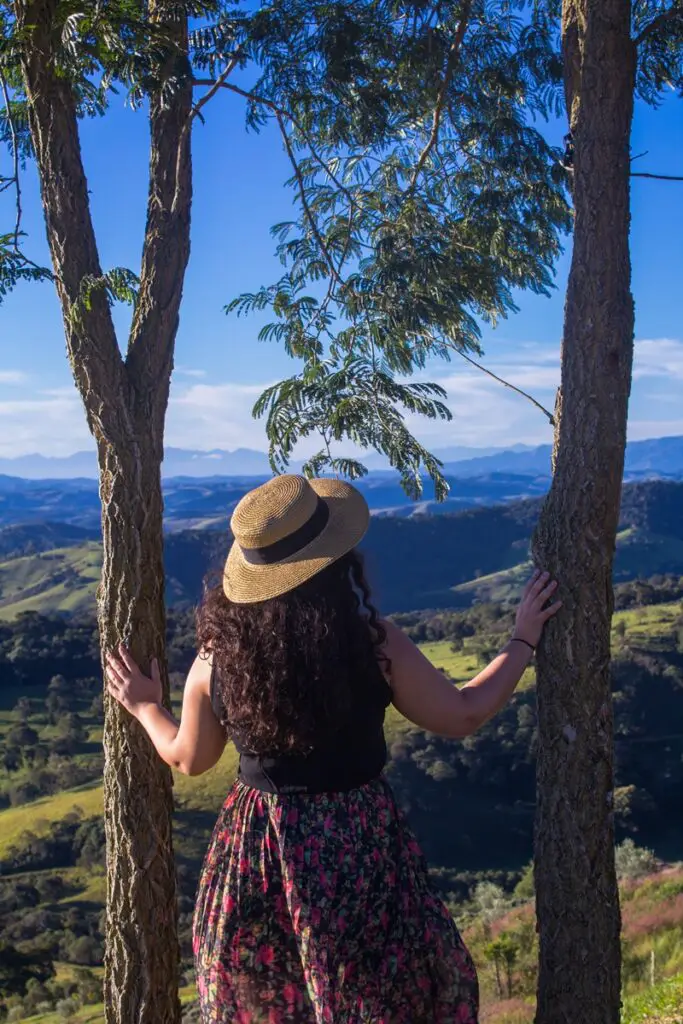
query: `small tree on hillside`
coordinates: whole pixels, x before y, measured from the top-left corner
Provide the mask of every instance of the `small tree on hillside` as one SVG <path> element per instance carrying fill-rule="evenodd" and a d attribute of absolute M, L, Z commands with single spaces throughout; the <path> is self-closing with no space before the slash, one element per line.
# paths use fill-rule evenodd
<path fill-rule="evenodd" d="M 513 995 L 513 977 L 512 972 L 519 955 L 519 943 L 510 935 L 504 933 L 488 944 L 485 949 L 485 957 L 494 965 L 499 998 L 503 999 L 505 994 L 509 1000 Z M 503 988 L 501 967 L 504 971 L 506 984 L 505 991 Z"/>
<path fill-rule="evenodd" d="M 485 937 L 491 940 L 491 928 L 494 921 L 503 915 L 510 905 L 509 900 L 502 888 L 492 882 L 484 881 L 478 883 L 472 896 L 473 906 L 483 927 Z"/>

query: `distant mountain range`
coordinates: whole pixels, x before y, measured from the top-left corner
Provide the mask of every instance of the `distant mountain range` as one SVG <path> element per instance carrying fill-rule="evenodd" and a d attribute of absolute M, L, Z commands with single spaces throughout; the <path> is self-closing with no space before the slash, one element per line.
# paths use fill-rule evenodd
<path fill-rule="evenodd" d="M 502 504 L 543 496 L 550 484 L 550 447 L 517 447 L 507 450 L 448 448 L 440 451 L 451 493 L 444 503 L 435 503 L 431 481 L 425 480 L 423 498 L 415 503 L 405 495 L 396 472 L 374 469 L 356 485 L 365 495 L 374 515 L 406 516 L 449 513 L 476 506 Z M 164 488 L 166 529 L 170 531 L 192 528 L 224 529 L 237 502 L 255 484 L 270 477 L 265 454 L 244 449 L 233 452 L 195 452 L 169 448 L 166 454 Z M 82 473 L 94 467 L 89 453 L 80 453 L 65 459 L 47 459 L 40 456 L 14 460 L 0 460 L 0 469 L 9 466 L 15 471 L 51 473 L 51 478 L 26 479 L 16 475 L 0 475 L 0 526 L 42 522 L 62 522 L 94 532 L 99 528 L 100 504 L 96 479 Z M 628 448 L 626 480 L 632 482 L 653 478 L 683 480 L 683 436 L 631 443 Z M 469 458 L 448 459 L 469 452 Z M 369 466 L 378 460 L 370 456 Z"/>
<path fill-rule="evenodd" d="M 375 515 L 409 515 L 450 512 L 479 505 L 504 503 L 542 495 L 547 489 L 549 478 L 496 473 L 474 477 L 450 478 L 451 494 L 447 502 L 437 503 L 433 500 L 433 487 L 427 481 L 423 500 L 415 503 L 407 497 L 396 474 L 375 473 L 357 483 Z M 88 479 L 39 481 L 24 480 L 13 477 L 0 477 L 0 526 L 16 526 L 29 523 L 60 522 L 95 531 L 100 524 L 100 503 L 96 481 Z M 185 478 L 166 479 L 164 483 L 165 524 L 168 531 L 191 528 L 225 529 L 231 513 L 239 500 L 260 479 L 251 477 L 217 477 L 209 479 Z"/>
<path fill-rule="evenodd" d="M 272 473 L 266 452 L 244 448 L 229 451 L 220 449 L 208 451 L 168 447 L 165 451 L 163 474 L 167 479 L 176 477 L 210 479 L 217 477 L 268 477 Z M 93 479 L 97 477 L 97 466 L 95 452 L 81 451 L 65 457 L 50 457 L 39 454 L 32 454 L 11 458 L 0 458 L 0 474 L 32 480 Z M 498 447 L 480 448 L 456 446 L 440 449 L 435 453 L 446 465 L 459 464 L 483 458 L 500 456 L 511 453 L 516 455 L 536 450 L 522 444 L 507 449 Z M 365 464 L 372 473 L 390 471 L 387 460 L 375 453 L 369 453 Z M 294 461 L 291 468 L 296 472 L 302 465 Z"/>
<path fill-rule="evenodd" d="M 444 464 L 448 474 L 460 478 L 500 473 L 516 475 L 549 475 L 551 449 L 549 445 L 534 447 L 515 445 L 507 448 L 474 448 L 459 446 L 437 448 L 434 453 Z M 167 447 L 162 471 L 166 478 L 185 477 L 207 479 L 217 477 L 267 477 L 272 475 L 265 452 L 245 448 L 229 451 L 218 449 L 211 451 L 189 450 Z M 58 480 L 97 477 L 95 452 L 83 451 L 64 458 L 48 457 L 37 454 L 0 459 L 0 474 L 32 480 Z M 628 446 L 626 462 L 627 476 L 640 477 L 648 474 L 674 478 L 683 476 L 683 436 L 633 442 Z M 365 461 L 372 473 L 388 471 L 386 460 L 371 452 Z"/>

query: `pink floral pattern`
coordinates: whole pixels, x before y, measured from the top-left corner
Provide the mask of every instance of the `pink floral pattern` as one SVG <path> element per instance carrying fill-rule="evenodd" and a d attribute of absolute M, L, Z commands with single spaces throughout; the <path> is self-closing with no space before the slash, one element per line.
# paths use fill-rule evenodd
<path fill-rule="evenodd" d="M 305 795 L 270 795 L 236 783 L 229 794 L 214 831 L 201 875 L 194 924 L 194 952 L 203 1024 L 445 1024 L 478 1024 L 478 982 L 473 962 L 446 907 L 430 885 L 423 853 L 396 805 L 389 783 L 381 778 L 348 793 Z"/>

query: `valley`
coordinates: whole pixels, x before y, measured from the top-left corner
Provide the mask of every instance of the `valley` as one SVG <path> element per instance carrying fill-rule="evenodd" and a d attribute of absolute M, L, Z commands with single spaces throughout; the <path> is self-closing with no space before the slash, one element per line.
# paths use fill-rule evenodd
<path fill-rule="evenodd" d="M 14 503 L 24 502 L 25 518 L 0 528 L 0 955 L 9 957 L 1 987 L 9 1021 L 36 1024 L 102 1024 L 100 994 L 105 884 L 101 773 L 102 700 L 94 604 L 101 559 L 97 529 L 91 525 L 90 482 L 62 491 L 15 491 Z M 616 772 L 615 812 L 624 920 L 624 1024 L 667 1021 L 683 990 L 683 841 L 679 818 L 683 779 L 683 625 L 683 482 L 650 479 L 625 486 L 615 568 L 616 613 L 613 625 Z M 387 716 L 388 776 L 427 856 L 433 875 L 476 957 L 482 985 L 482 1024 L 531 1024 L 537 952 L 529 864 L 532 857 L 536 743 L 535 676 L 530 667 L 510 704 L 475 735 L 457 743 L 420 732 L 391 708 Z M 534 497 L 439 514 L 381 514 L 377 508 L 363 550 L 379 604 L 457 685 L 473 677 L 497 651 L 512 628 L 514 602 L 529 571 L 529 544 L 540 502 Z M 224 480 L 171 484 L 166 549 L 169 663 L 176 710 L 194 649 L 192 612 L 206 575 L 219 575 L 228 547 L 225 506 L 219 520 L 213 514 L 222 500 L 236 500 L 242 484 Z M 183 968 L 184 1021 L 196 1022 L 190 951 L 190 928 L 196 878 L 212 824 L 236 771 L 236 752 L 229 746 L 218 766 L 200 778 L 175 777 L 175 831 Z"/>
<path fill-rule="evenodd" d="M 95 998 L 101 961 L 104 883 L 100 736 L 102 727 L 97 639 L 92 618 L 29 614 L 0 625 L 0 741 L 4 753 L 0 792 L 0 942 L 16 947 L 32 962 L 35 980 L 28 995 L 8 999 L 17 1012 L 11 1020 L 49 1024 L 68 1020 L 102 1024 Z M 528 868 L 532 849 L 536 729 L 533 669 L 529 669 L 510 705 L 474 736 L 458 743 L 422 733 L 391 710 L 388 715 L 389 777 L 428 858 L 435 879 L 461 925 L 480 967 L 486 1022 L 530 1022 L 536 952 Z M 617 834 L 624 861 L 622 885 L 625 928 L 625 995 L 636 1001 L 670 999 L 683 968 L 683 871 L 671 866 L 683 860 L 683 841 L 679 817 L 683 740 L 673 724 L 683 720 L 683 580 L 669 576 L 658 581 L 618 583 L 613 639 L 618 787 L 615 794 Z M 479 603 L 472 608 L 398 613 L 396 620 L 457 684 L 471 678 L 499 647 L 512 626 L 512 612 L 499 604 Z M 175 846 L 177 858 L 188 1023 L 193 1020 L 189 931 L 196 878 L 211 827 L 236 770 L 236 754 L 230 746 L 217 767 L 200 778 L 175 777 Z M 177 609 L 169 620 L 169 657 L 176 709 L 180 703 L 182 679 L 194 651 L 191 614 Z M 509 981 L 512 998 L 499 989 L 491 945 L 501 936 L 517 950 Z M 647 985 L 654 950 L 657 985 L 651 991 Z M 648 1018 L 624 1015 L 626 1024 Z M 646 594 L 650 604 L 636 604 Z"/>

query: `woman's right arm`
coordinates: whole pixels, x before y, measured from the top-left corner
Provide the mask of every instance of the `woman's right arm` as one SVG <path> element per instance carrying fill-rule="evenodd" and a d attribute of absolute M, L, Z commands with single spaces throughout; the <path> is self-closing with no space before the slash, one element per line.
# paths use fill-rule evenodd
<path fill-rule="evenodd" d="M 387 621 L 383 622 L 387 637 L 385 649 L 391 664 L 390 679 L 394 705 L 405 717 L 419 727 L 436 734 L 453 738 L 462 738 L 471 734 L 492 717 L 508 702 L 528 665 L 545 623 L 559 609 L 561 601 L 545 607 L 557 585 L 549 581 L 548 574 L 535 574 L 528 583 L 518 610 L 513 638 L 487 667 L 473 679 L 459 688 L 452 684 L 399 628 Z"/>

